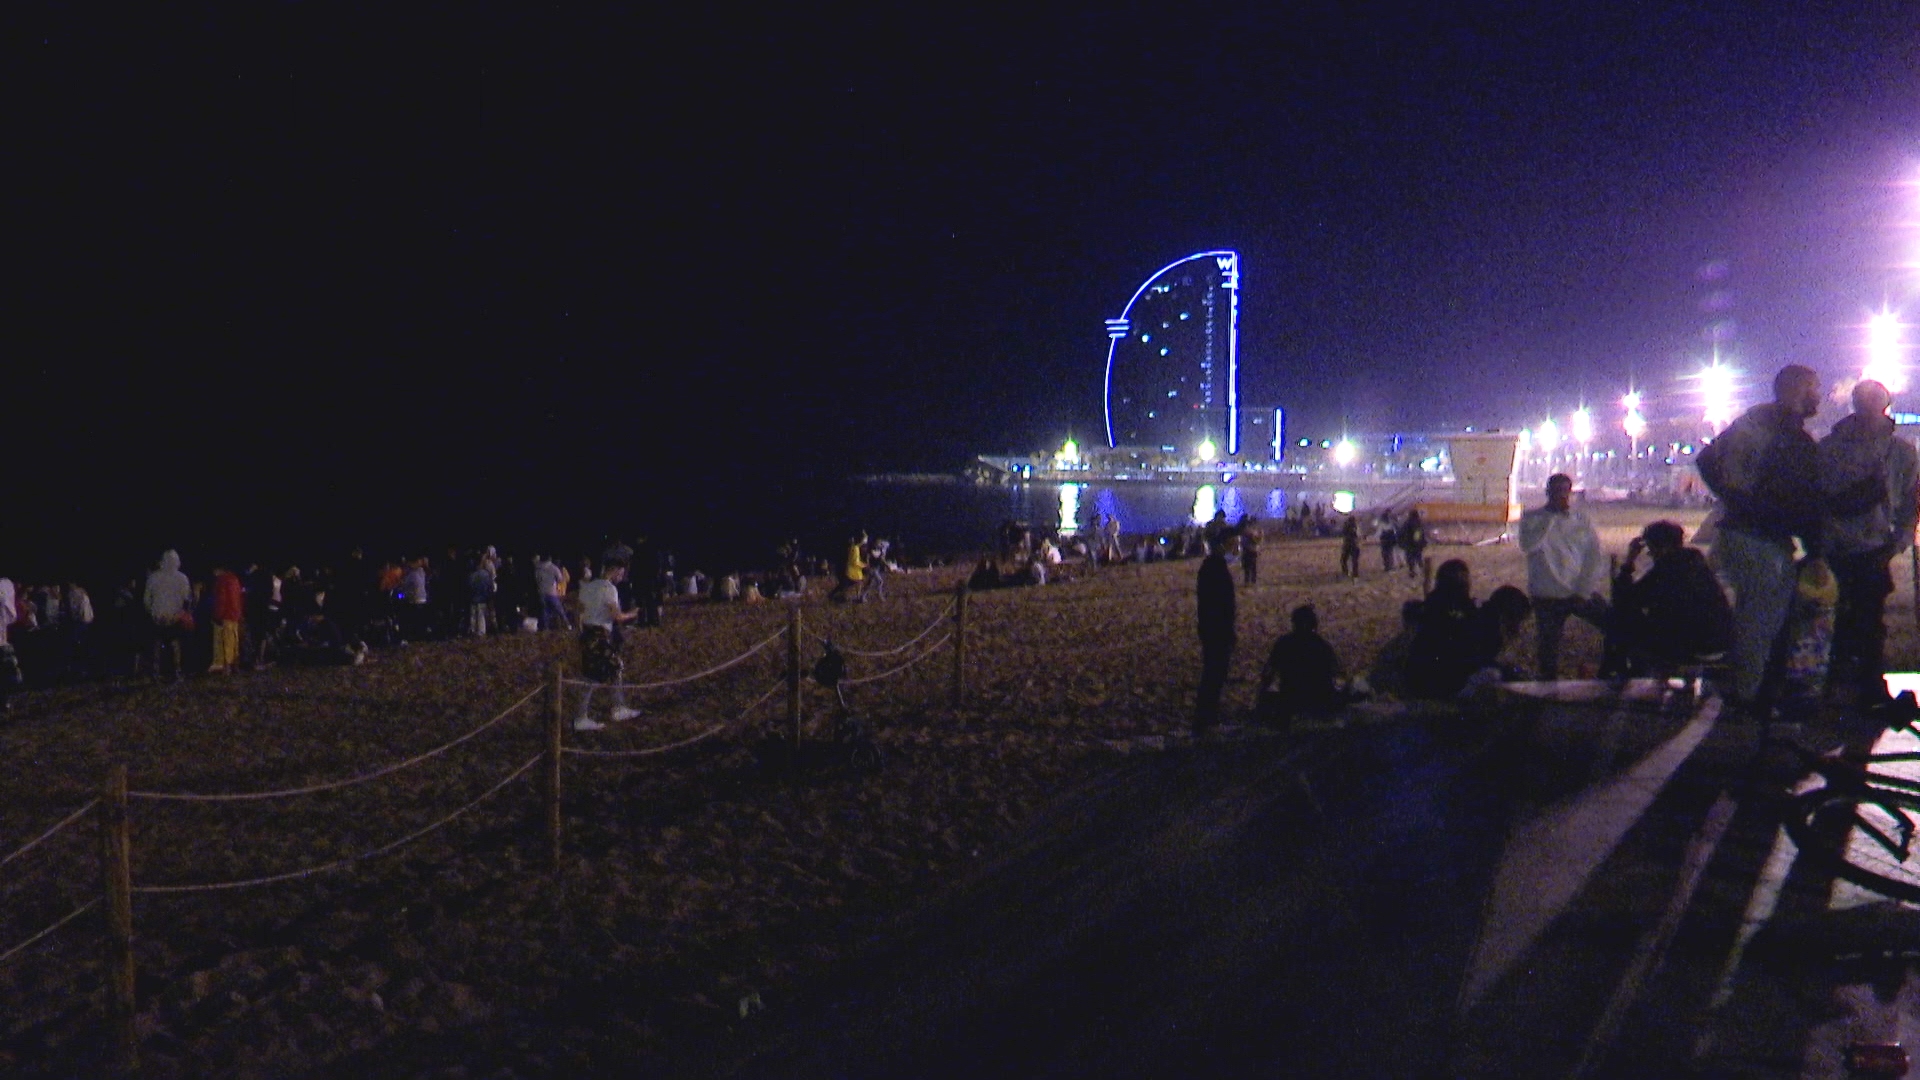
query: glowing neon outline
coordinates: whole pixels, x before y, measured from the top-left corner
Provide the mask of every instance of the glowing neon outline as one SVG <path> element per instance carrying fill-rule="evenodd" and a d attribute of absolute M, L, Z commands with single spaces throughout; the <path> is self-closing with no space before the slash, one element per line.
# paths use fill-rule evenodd
<path fill-rule="evenodd" d="M 1231 267 L 1216 267 L 1225 280 L 1220 284 L 1230 292 L 1228 356 L 1229 369 L 1228 388 L 1228 451 L 1230 456 L 1238 453 L 1237 392 L 1237 325 L 1240 266 L 1237 251 L 1221 249 L 1196 253 L 1167 264 L 1144 280 L 1127 302 L 1119 319 L 1105 320 L 1109 330 L 1118 323 L 1130 320 L 1131 309 L 1145 291 L 1170 270 L 1191 261 L 1224 256 L 1232 260 Z M 1111 418 L 1111 368 L 1119 337 L 1111 336 L 1103 385 L 1103 408 L 1110 449 L 1116 447 Z"/>

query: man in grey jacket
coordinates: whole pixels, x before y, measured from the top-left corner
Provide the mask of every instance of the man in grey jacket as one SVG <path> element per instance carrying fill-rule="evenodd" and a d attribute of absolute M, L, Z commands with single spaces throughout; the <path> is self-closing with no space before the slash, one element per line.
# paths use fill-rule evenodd
<path fill-rule="evenodd" d="M 1882 383 L 1864 379 L 1852 391 L 1853 414 L 1841 420 L 1819 444 L 1823 482 L 1836 496 L 1865 484 L 1872 485 L 1878 497 L 1858 513 L 1830 515 L 1823 529 L 1828 560 L 1839 584 L 1839 606 L 1836 613 L 1831 684 L 1871 700 L 1884 698 L 1885 601 L 1893 589 L 1890 561 L 1912 545 L 1917 515 L 1916 491 L 1920 470 L 1913 445 L 1897 435 L 1888 411 L 1892 395 Z"/>
<path fill-rule="evenodd" d="M 1752 710 L 1760 701 L 1775 643 L 1784 629 L 1797 583 L 1794 542 L 1797 537 L 1809 554 L 1819 554 L 1824 509 L 1817 444 L 1803 426 L 1817 411 L 1822 397 L 1819 376 L 1809 368 L 1789 364 L 1774 377 L 1774 401 L 1752 407 L 1710 443 L 1697 460 L 1701 476 L 1722 503 L 1723 516 L 1714 553 L 1722 577 L 1735 593 L 1731 696 L 1738 707 Z"/>

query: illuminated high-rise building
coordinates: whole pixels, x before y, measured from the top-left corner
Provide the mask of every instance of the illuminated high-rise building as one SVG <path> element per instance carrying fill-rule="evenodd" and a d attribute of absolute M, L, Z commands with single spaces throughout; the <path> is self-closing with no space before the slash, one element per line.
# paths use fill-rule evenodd
<path fill-rule="evenodd" d="M 1106 320 L 1110 346 L 1104 380 L 1108 446 L 1151 447 L 1192 456 L 1205 444 L 1230 457 L 1240 452 L 1237 377 L 1238 256 L 1234 251 L 1208 251 L 1191 255 L 1162 268 L 1140 285 L 1117 318 Z"/>

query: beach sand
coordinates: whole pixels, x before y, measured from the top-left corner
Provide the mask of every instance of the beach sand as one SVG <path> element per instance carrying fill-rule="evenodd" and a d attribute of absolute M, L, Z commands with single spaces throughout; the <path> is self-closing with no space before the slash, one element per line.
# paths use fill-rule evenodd
<path fill-rule="evenodd" d="M 782 693 L 740 714 L 781 680 L 784 641 L 707 680 L 633 695 L 642 719 L 566 740 L 582 750 L 648 749 L 725 727 L 696 745 L 637 759 L 568 757 L 564 772 L 565 857 L 559 874 L 548 873 L 531 772 L 432 836 L 349 868 L 250 889 L 137 897 L 135 915 L 145 1076 L 553 1075 L 724 1058 L 743 1026 L 1006 839 L 1051 799 L 1130 754 L 1182 745 L 1198 669 L 1193 592 L 1197 560 L 1081 573 L 1063 584 L 973 594 L 968 605 L 967 700 L 951 705 L 952 653 L 941 647 L 894 676 L 849 690 L 887 761 L 872 777 L 833 767 L 769 778 L 752 750 L 763 729 L 785 725 Z M 94 685 L 24 695 L 0 731 L 0 855 L 31 839 L 97 793 L 109 762 L 126 762 L 136 791 L 251 792 L 349 777 L 432 749 L 474 728 L 576 661 L 571 639 L 557 633 L 431 644 L 386 651 L 365 668 L 271 671 L 169 687 Z M 389 844 L 467 804 L 538 753 L 547 698 L 541 694 L 501 723 L 418 766 L 351 789 L 260 803 L 135 802 L 131 810 L 135 885 L 220 882 L 295 871 Z M 1264 547 L 1260 585 L 1240 591 L 1240 642 L 1228 691 L 1229 720 L 1245 715 L 1264 653 L 1296 605 L 1311 601 L 1348 669 L 1361 672 L 1419 587 L 1402 572 L 1382 573 L 1373 547 L 1358 582 L 1336 576 L 1338 540 L 1271 540 Z M 84 1074 L 97 1064 L 103 1011 L 101 923 L 92 912 L 0 968 L 0 1068 L 25 1076 Z M 846 646 L 855 679 L 902 665 L 939 641 L 960 569 L 892 575 L 887 601 L 835 607 L 815 594 L 802 608 L 809 668 L 823 634 Z M 630 635 L 627 679 L 642 683 L 701 671 L 742 653 L 786 625 L 784 604 L 671 605 L 664 628 Z M 1 951 L 99 894 L 95 827 L 83 821 L 5 867 Z M 1508 545 L 1431 548 L 1433 560 L 1467 559 L 1478 596 L 1525 579 L 1521 553 Z M 1916 662 L 1912 575 L 1903 556 L 1888 617 L 1896 666 Z M 1596 507 L 1606 549 L 1619 553 L 1642 524 L 1664 514 L 1631 507 Z M 1600 635 L 1571 621 L 1564 665 L 1576 674 L 1597 664 Z M 809 685 L 808 711 L 826 715 L 832 698 Z M 918 645 L 883 658 L 852 653 L 890 649 L 931 629 Z"/>

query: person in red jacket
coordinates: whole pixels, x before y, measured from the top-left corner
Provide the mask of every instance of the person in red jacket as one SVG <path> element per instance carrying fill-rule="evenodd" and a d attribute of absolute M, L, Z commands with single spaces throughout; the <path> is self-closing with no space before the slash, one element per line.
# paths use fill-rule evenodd
<path fill-rule="evenodd" d="M 225 566 L 215 569 L 212 585 L 213 655 L 209 671 L 230 674 L 238 667 L 241 629 L 245 613 L 244 592 L 240 578 Z"/>

